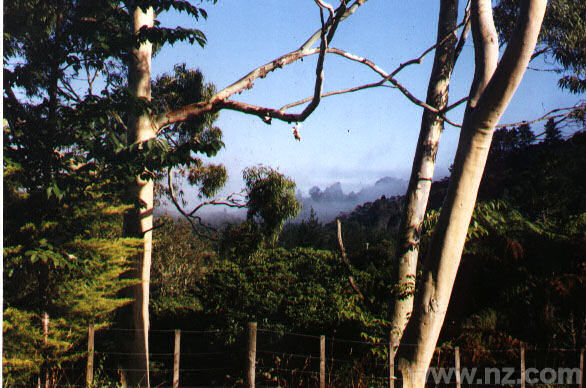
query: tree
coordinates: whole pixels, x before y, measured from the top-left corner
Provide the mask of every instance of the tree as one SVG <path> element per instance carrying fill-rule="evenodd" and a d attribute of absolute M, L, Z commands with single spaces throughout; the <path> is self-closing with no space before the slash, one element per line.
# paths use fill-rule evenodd
<path fill-rule="evenodd" d="M 399 362 L 404 378 L 404 386 L 422 387 L 425 383 L 425 376 L 446 312 L 464 244 L 494 129 L 518 85 L 528 64 L 536 44 L 545 10 L 545 1 L 531 0 L 522 2 L 517 26 L 498 65 L 498 48 L 490 1 L 477 0 L 472 2 L 471 12 L 476 64 L 475 75 L 472 84 L 449 188 L 426 258 L 423 277 L 424 281 L 414 314 L 409 321 L 404 338 L 405 342 L 417 345 L 413 347 L 400 347 Z"/>
<path fill-rule="evenodd" d="M 586 10 L 586 6 L 582 0 L 551 0 L 548 6 L 534 57 L 544 55 L 553 57 L 564 68 L 555 70 L 563 75 L 558 82 L 559 86 L 574 93 L 583 93 L 586 89 L 586 22 L 583 17 Z M 506 42 L 513 33 L 519 8 L 520 0 L 500 0 L 495 8 L 495 23 L 501 42 Z"/>
<path fill-rule="evenodd" d="M 400 228 L 396 258 L 398 262 L 397 279 L 394 295 L 395 301 L 392 311 L 390 340 L 392 344 L 398 344 L 412 311 L 415 286 L 415 281 L 422 223 L 427 206 L 434 170 L 436 157 L 441 133 L 443 129 L 444 120 L 441 114 L 425 109 L 423 113 L 420 132 L 413 164 Z M 428 87 L 426 103 L 441 111 L 447 107 L 450 80 L 457 54 L 455 32 L 457 28 L 458 0 L 443 0 L 440 5 L 437 40 L 433 66 Z M 464 42 L 467 31 L 461 35 L 461 42 Z"/>
<path fill-rule="evenodd" d="M 339 23 L 353 13 L 366 0 L 357 0 L 348 7 L 344 1 L 336 10 L 319 0 L 317 2 L 322 18 L 322 27 L 315 33 L 298 49 L 254 70 L 238 81 L 202 102 L 194 101 L 187 105 L 165 111 L 155 116 L 144 109 L 129 115 L 127 135 L 129 144 L 135 144 L 140 149 L 156 139 L 162 129 L 224 109 L 230 109 L 261 117 L 266 123 L 270 123 L 273 118 L 289 122 L 305 120 L 316 108 L 320 101 L 323 81 L 323 63 L 328 44 L 333 37 Z M 139 169 L 134 182 L 129 184 L 127 191 L 137 205 L 134 211 L 129 213 L 125 219 L 125 233 L 130 236 L 138 236 L 144 239 L 144 252 L 136 261 L 134 277 L 141 279 L 141 285 L 132 289 L 131 294 L 135 301 L 132 305 L 132 311 L 127 314 L 126 320 L 131 327 L 137 330 L 131 346 L 134 353 L 139 353 L 145 356 L 130 362 L 131 368 L 142 372 L 130 374 L 128 382 L 133 386 L 142 382 L 149 386 L 148 367 L 148 309 L 152 240 L 153 189 L 152 171 L 146 168 Z M 152 42 L 162 43 L 180 39 L 197 40 L 201 45 L 204 41 L 202 33 L 197 30 L 167 30 L 155 27 L 156 8 L 167 9 L 172 7 L 187 12 L 197 17 L 202 11 L 182 1 L 160 0 L 161 1 L 128 2 L 129 13 L 132 17 L 132 30 L 139 43 L 133 50 L 130 57 L 128 69 L 129 91 L 134 100 L 139 100 L 148 105 L 151 98 L 150 83 L 150 67 L 152 52 Z M 305 56 L 319 54 L 316 70 L 316 78 L 314 96 L 300 114 L 285 113 L 286 108 L 278 109 L 260 107 L 228 99 L 234 94 L 250 87 L 257 78 L 266 76 L 269 72 L 295 61 Z M 321 43 L 319 49 L 310 48 L 319 39 Z M 330 12 L 327 21 L 323 15 L 324 8 Z"/>
<path fill-rule="evenodd" d="M 521 124 L 517 129 L 519 145 L 523 148 L 528 146 L 532 144 L 535 140 L 535 136 L 531 130 L 530 126 L 527 124 Z"/>
<path fill-rule="evenodd" d="M 34 167 L 42 165 L 46 152 L 32 153 L 24 146 L 29 139 L 41 140 L 26 131 L 27 123 L 21 123 L 15 128 L 4 126 L 4 250 L 3 275 L 5 291 L 3 301 L 3 384 L 31 386 L 38 375 L 47 386 L 54 386 L 65 376 L 67 365 L 84 357 L 88 324 L 93 324 L 99 330 L 112 324 L 115 317 L 113 311 L 131 301 L 117 295 L 121 289 L 133 284 L 133 280 L 121 280 L 119 276 L 129 269 L 130 258 L 138 252 L 139 240 L 119 238 L 120 219 L 127 208 L 115 193 L 109 193 L 107 175 L 98 170 L 90 170 L 90 176 L 84 173 L 72 174 L 67 162 L 62 165 L 45 166 L 42 176 Z M 48 334 L 43 333 L 41 321 L 46 314 L 51 319 Z M 46 179 L 54 185 L 45 188 L 30 178 Z M 31 114 L 36 123 L 43 122 L 43 116 Z M 93 182 L 96 178 L 104 181 Z"/>
<path fill-rule="evenodd" d="M 176 131 L 171 135 L 161 131 L 162 140 L 145 141 L 128 129 L 145 120 L 144 111 L 156 112 L 182 102 L 181 98 L 203 99 L 211 91 L 209 86 L 204 86 L 201 75 L 181 67 L 174 69 L 178 80 L 175 84 L 162 77 L 154 88 L 159 94 L 151 103 L 141 98 L 142 92 L 151 88 L 150 71 L 148 80 L 132 71 L 129 84 L 132 94 L 126 89 L 124 64 L 130 61 L 132 70 L 138 63 L 131 52 L 133 47 L 138 47 L 134 53 L 140 52 L 140 42 L 150 39 L 159 44 L 185 39 L 204 44 L 203 34 L 199 30 L 154 28 L 134 34 L 129 27 L 129 14 L 124 6 L 136 7 L 116 1 L 74 2 L 61 0 L 45 2 L 32 0 L 24 2 L 10 2 L 5 8 L 8 21 L 5 32 L 4 71 L 4 105 L 8 125 L 5 129 L 5 155 L 29 176 L 18 181 L 18 189 L 37 202 L 44 196 L 50 198 L 38 216 L 50 220 L 61 207 L 70 206 L 72 211 L 62 213 L 76 219 L 77 202 L 111 196 L 113 200 L 132 205 L 123 207 L 127 214 L 124 230 L 126 236 L 143 237 L 142 232 L 137 233 L 132 224 L 142 204 L 137 192 L 142 182 L 152 189 L 153 177 L 172 166 L 193 167 L 191 175 L 210 176 L 200 171 L 218 171 L 205 166 L 194 154 L 199 152 L 211 156 L 222 146 L 219 130 L 211 125 L 214 114 L 205 114 L 180 126 L 168 126 Z M 157 11 L 173 7 L 195 16 L 206 15 L 202 10 L 182 1 L 156 1 Z M 207 193 L 211 192 L 210 179 L 192 179 L 197 184 L 208 185 Z M 120 195 L 129 185 L 133 188 L 128 195 Z M 102 209 L 94 207 L 94 216 L 98 217 Z M 8 229 L 18 228 L 22 225 L 10 224 Z M 121 284 L 135 284 L 129 278 Z M 87 225 L 73 223 L 78 229 Z M 84 78 L 87 89 L 79 81 Z M 72 220 L 60 220 L 64 225 Z M 37 214 L 22 213 L 31 217 Z M 136 183 L 137 170 L 140 177 Z"/>
<path fill-rule="evenodd" d="M 556 123 L 554 119 L 549 119 L 546 123 L 544 129 L 545 137 L 544 141 L 549 144 L 558 142 L 562 139 L 561 135 L 561 131 L 556 127 Z"/>
<path fill-rule="evenodd" d="M 247 190 L 247 216 L 248 222 L 259 224 L 263 236 L 264 245 L 271 248 L 275 247 L 284 223 L 287 219 L 295 217 L 299 212 L 301 208 L 295 196 L 295 183 L 290 179 L 270 168 L 262 166 L 245 169 L 243 173 L 243 177 L 245 181 Z"/>

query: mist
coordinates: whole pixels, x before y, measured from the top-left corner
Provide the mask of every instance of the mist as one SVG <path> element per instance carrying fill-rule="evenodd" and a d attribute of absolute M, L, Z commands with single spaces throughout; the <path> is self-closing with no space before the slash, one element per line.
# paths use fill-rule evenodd
<path fill-rule="evenodd" d="M 344 193 L 340 182 L 334 183 L 322 190 L 317 185 L 311 188 L 305 197 L 301 191 L 296 193 L 297 198 L 303 205 L 302 209 L 296 220 L 302 220 L 308 218 L 312 207 L 320 221 L 324 222 L 328 222 L 335 218 L 341 213 L 350 212 L 357 206 L 367 202 L 371 202 L 383 196 L 390 197 L 400 195 L 404 195 L 407 189 L 408 181 L 399 178 L 389 177 L 385 177 L 378 180 L 372 185 L 364 187 L 358 192 L 352 191 L 348 194 Z"/>

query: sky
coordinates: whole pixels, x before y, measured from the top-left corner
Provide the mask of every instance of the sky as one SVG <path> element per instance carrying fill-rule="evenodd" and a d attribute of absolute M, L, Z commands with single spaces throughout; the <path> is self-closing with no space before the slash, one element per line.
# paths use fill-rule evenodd
<path fill-rule="evenodd" d="M 377 88 L 339 96 L 324 98 L 316 110 L 300 127 L 301 141 L 296 141 L 292 133 L 293 125 L 274 120 L 272 125 L 265 124 L 257 117 L 231 111 L 222 111 L 216 124 L 223 130 L 225 147 L 212 161 L 226 165 L 230 177 L 223 193 L 239 191 L 243 185 L 241 174 L 243 168 L 260 164 L 271 166 L 293 179 L 304 195 L 314 186 L 325 187 L 340 181 L 344 191 L 358 190 L 385 176 L 408 179 L 419 131 L 422 109 L 409 102 L 398 90 L 390 88 Z M 215 5 L 207 1 L 200 4 L 208 12 L 208 20 L 195 22 L 183 14 L 169 13 L 158 16 L 163 26 L 194 27 L 203 30 L 208 40 L 206 47 L 181 43 L 163 48 L 154 59 L 152 69 L 155 76 L 172 70 L 174 64 L 186 63 L 189 68 L 200 68 L 207 81 L 214 83 L 219 91 L 253 69 L 297 48 L 320 27 L 319 9 L 313 0 L 220 0 Z M 401 63 L 418 56 L 435 42 L 439 1 L 419 0 L 402 1 L 370 0 L 340 25 L 331 46 L 368 58 L 389 73 Z M 253 89 L 234 97 L 240 101 L 275 108 L 312 95 L 314 87 L 316 55 L 269 74 L 267 78 L 256 82 Z M 574 105 L 579 97 L 560 91 L 556 85 L 558 74 L 529 70 L 500 123 L 508 123 L 534 119 L 557 107 Z M 379 76 L 367 67 L 333 55 L 327 55 L 325 62 L 324 92 L 379 81 Z M 471 37 L 469 38 L 455 69 L 450 88 L 450 102 L 467 96 L 474 69 Z M 433 51 L 419 65 L 409 66 L 395 77 L 420 99 L 424 100 L 433 58 Z M 435 179 L 447 176 L 457 144 L 460 129 L 447 125 L 439 145 Z M 461 123 L 462 107 L 447 114 L 450 119 Z M 552 64 L 539 62 L 531 66 L 544 67 Z M 339 0 L 332 0 L 333 7 L 339 6 Z"/>

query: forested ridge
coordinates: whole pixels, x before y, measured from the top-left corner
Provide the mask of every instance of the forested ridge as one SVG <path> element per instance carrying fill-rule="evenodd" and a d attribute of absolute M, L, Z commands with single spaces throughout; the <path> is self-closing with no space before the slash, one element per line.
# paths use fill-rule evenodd
<path fill-rule="evenodd" d="M 474 366 L 507 365 L 520 347 L 533 351 L 544 367 L 563 365 L 586 345 L 586 189 L 586 140 L 583 92 L 586 67 L 584 1 L 536 0 L 472 0 L 466 5 L 450 0 L 439 1 L 436 42 L 387 73 L 370 59 L 330 46 L 339 27 L 368 1 L 308 1 L 316 22 L 312 33 L 292 49 L 253 69 L 220 90 L 197 69 L 178 63 L 164 73 L 152 74 L 152 60 L 165 46 L 184 41 L 203 49 L 209 41 L 196 26 L 216 3 L 181 0 L 6 1 L 3 41 L 3 386 L 73 387 L 236 386 L 262 384 L 285 386 L 317 386 L 316 348 L 327 337 L 329 386 L 385 386 L 397 379 L 403 388 L 423 388 L 430 365 L 440 366 L 459 347 Z M 319 109 L 322 98 L 384 87 L 422 109 L 421 126 L 406 196 L 380 197 L 324 224 L 312 208 L 301 222 L 287 222 L 301 213 L 294 178 L 264 164 L 242 169 L 243 191 L 219 197 L 229 171 L 217 157 L 225 145 L 217 120 L 224 109 L 257 118 L 265 124 L 285 122 L 293 145 L 302 138 L 301 124 Z M 576 97 L 572 106 L 558 107 L 531 121 L 502 125 L 499 121 L 533 60 L 555 72 L 559 87 Z M 307 57 L 312 70 L 311 97 L 277 108 L 272 93 L 263 107 L 240 99 L 259 80 Z M 327 56 L 372 70 L 379 81 L 341 90 L 323 91 Z M 448 104 L 448 90 L 454 67 L 471 31 L 474 57 L 469 95 Z M 432 183 L 439 142 L 446 123 L 459 129 L 460 140 L 448 178 Z M 426 97 L 418 96 L 395 77 L 434 53 Z M 217 206 L 245 209 L 246 219 L 220 226 L 205 224 L 200 209 Z M 190 26 L 164 27 L 159 16 L 168 12 L 186 15 Z M 253 339 L 251 322 L 258 324 L 259 352 L 245 354 Z M 162 203 L 173 206 L 179 217 L 158 216 Z M 287 99 L 298 96 L 276 85 L 274 92 Z M 318 190 L 312 194 L 325 202 L 333 199 Z M 460 124 L 455 119 L 458 106 L 464 107 Z"/>

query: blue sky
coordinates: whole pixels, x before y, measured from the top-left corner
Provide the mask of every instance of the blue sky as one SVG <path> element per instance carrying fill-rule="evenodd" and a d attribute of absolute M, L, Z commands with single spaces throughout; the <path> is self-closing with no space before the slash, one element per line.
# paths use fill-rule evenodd
<path fill-rule="evenodd" d="M 223 111 L 217 123 L 223 130 L 226 147 L 214 158 L 214 162 L 226 164 L 230 178 L 224 192 L 238 191 L 242 187 L 241 172 L 243 168 L 258 164 L 270 165 L 294 179 L 305 195 L 314 184 L 323 187 L 335 182 L 341 182 L 345 192 L 369 185 L 385 175 L 408 179 L 420 125 L 421 109 L 411 103 L 395 89 L 377 88 L 346 95 L 324 98 L 317 109 L 301 126 L 301 142 L 296 141 L 292 134 L 292 125 L 275 121 L 269 127 L 258 118 L 237 112 Z M 203 49 L 183 43 L 164 48 L 153 60 L 154 75 L 171 71 L 174 64 L 185 62 L 190 68 L 200 68 L 208 81 L 222 89 L 255 68 L 299 47 L 320 25 L 318 8 L 313 0 L 267 0 L 261 1 L 221 0 L 215 5 L 202 3 L 209 15 L 208 20 L 195 23 L 186 16 L 173 13 L 160 15 L 159 19 L 166 26 L 196 27 L 205 32 L 209 44 Z M 388 72 L 394 70 L 400 63 L 416 57 L 436 41 L 438 1 L 420 0 L 402 1 L 370 0 L 340 26 L 331 45 L 370 59 Z M 315 57 L 271 73 L 266 79 L 257 81 L 253 89 L 234 98 L 241 101 L 277 108 L 287 103 L 312 95 L 315 76 Z M 577 96 L 562 92 L 556 86 L 557 74 L 529 70 L 501 123 L 533 119 L 556 107 L 572 105 L 578 100 Z M 377 81 L 379 76 L 366 67 L 335 56 L 326 56 L 324 92 Z M 457 64 L 451 86 L 450 101 L 455 101 L 467 95 L 473 71 L 472 43 L 470 38 Z M 424 101 L 433 56 L 432 52 L 422 63 L 403 70 L 396 78 Z M 440 144 L 436 170 L 436 179 L 446 175 L 457 145 L 458 129 L 447 125 Z M 449 117 L 460 123 L 463 108 L 450 113 Z"/>

